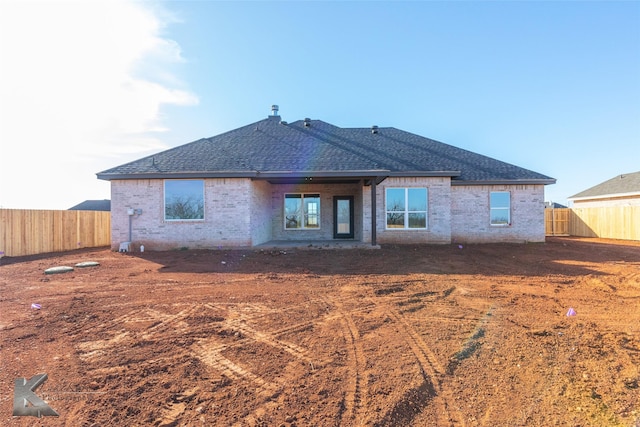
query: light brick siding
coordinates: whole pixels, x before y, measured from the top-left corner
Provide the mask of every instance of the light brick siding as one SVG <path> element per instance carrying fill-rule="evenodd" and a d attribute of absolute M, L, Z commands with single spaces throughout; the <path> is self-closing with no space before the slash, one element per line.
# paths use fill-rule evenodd
<path fill-rule="evenodd" d="M 112 220 L 111 240 L 113 250 L 118 249 L 120 243 L 129 240 L 129 223 L 128 208 L 141 209 L 143 214 L 132 216 L 132 242 L 136 251 L 140 245 L 145 245 L 145 250 L 165 250 L 183 248 L 250 247 L 272 240 L 321 240 L 333 238 L 333 195 L 354 196 L 354 211 L 360 212 L 362 204 L 359 184 L 283 185 L 272 185 L 265 181 L 256 181 L 240 179 L 205 179 L 205 217 L 203 221 L 164 221 L 164 180 L 111 180 Z M 284 193 L 319 193 L 321 197 L 321 228 L 317 230 L 284 230 Z M 354 225 L 355 239 L 361 239 L 362 219 L 355 214 Z"/>
<path fill-rule="evenodd" d="M 446 177 L 422 178 L 406 177 L 408 178 L 388 178 L 376 187 L 376 199 L 377 203 L 376 216 L 377 244 L 415 244 L 419 243 L 440 244 L 450 243 L 451 237 L 450 178 Z M 386 229 L 385 193 L 387 187 L 426 187 L 428 191 L 428 221 L 426 230 L 408 230 Z M 363 202 L 362 214 L 364 218 L 363 229 L 363 241 L 371 242 L 371 187 L 363 187 L 362 192 Z"/>
<path fill-rule="evenodd" d="M 262 181 L 239 178 L 203 179 L 205 190 L 205 218 L 201 221 L 164 221 L 164 180 L 111 180 L 112 220 L 111 240 L 113 249 L 117 250 L 121 242 L 129 241 L 129 221 L 128 208 L 141 209 L 143 214 L 131 216 L 132 240 L 135 251 L 142 244 L 149 250 L 163 250 L 183 248 L 250 247 L 272 240 L 333 240 L 333 196 L 354 196 L 354 239 L 371 243 L 371 188 L 360 183 L 346 184 L 305 184 L 275 185 Z M 388 178 L 377 186 L 377 243 L 384 244 L 475 242 L 544 242 L 544 185 L 492 186 L 451 186 L 448 177 L 418 178 Z M 428 226 L 426 230 L 386 230 L 385 191 L 388 187 L 426 187 L 428 191 Z M 284 226 L 284 197 L 285 193 L 319 193 L 321 198 L 321 227 L 317 230 L 286 230 Z M 491 191 L 509 191 L 511 195 L 511 226 L 493 228 L 489 222 L 489 195 Z"/>
<path fill-rule="evenodd" d="M 271 185 L 272 209 L 272 235 L 274 240 L 333 240 L 333 196 L 354 196 L 354 240 L 360 240 L 362 233 L 362 218 L 357 214 L 360 210 L 362 205 L 360 184 L 292 184 L 288 185 Z M 319 230 L 306 230 L 302 229 L 292 230 L 285 229 L 284 216 L 284 197 L 285 193 L 315 193 L 320 194 L 320 219 L 321 225 Z"/>
<path fill-rule="evenodd" d="M 257 245 L 272 240 L 272 200 L 271 185 L 266 181 L 251 181 L 251 187 L 252 193 L 250 209 L 251 211 L 251 220 L 250 224 L 251 230 L 251 241 L 252 245 Z"/>
<path fill-rule="evenodd" d="M 164 221 L 164 180 L 111 180 L 112 220 L 111 240 L 113 249 L 118 249 L 119 243 L 128 241 L 129 223 L 127 208 L 142 209 L 142 215 L 132 216 L 132 241 L 136 250 L 142 243 L 148 250 L 166 250 L 184 247 L 193 248 L 209 248 L 221 246 L 251 246 L 251 219 L 250 208 L 253 195 L 252 184 L 249 179 L 205 179 L 205 217 L 203 221 Z M 256 231 L 257 236 L 263 235 Z"/>
<path fill-rule="evenodd" d="M 545 238 L 544 213 L 544 185 L 498 185 L 494 186 L 452 186 L 451 191 L 451 216 L 452 242 L 484 243 L 493 242 L 511 242 L 515 243 L 532 242 L 544 242 Z M 511 203 L 511 226 L 490 226 L 490 195 L 491 191 L 509 191 Z"/>

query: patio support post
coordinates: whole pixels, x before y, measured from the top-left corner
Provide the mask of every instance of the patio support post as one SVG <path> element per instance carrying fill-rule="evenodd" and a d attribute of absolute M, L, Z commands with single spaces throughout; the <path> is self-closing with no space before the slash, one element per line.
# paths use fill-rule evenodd
<path fill-rule="evenodd" d="M 376 178 L 372 176 L 371 183 L 371 240 L 372 246 L 377 246 L 376 237 L 376 207 L 377 203 L 376 198 Z"/>

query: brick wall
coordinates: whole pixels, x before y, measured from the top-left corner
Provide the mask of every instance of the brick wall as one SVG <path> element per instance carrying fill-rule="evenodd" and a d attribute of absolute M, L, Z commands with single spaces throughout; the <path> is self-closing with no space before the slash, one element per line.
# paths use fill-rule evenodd
<path fill-rule="evenodd" d="M 129 241 L 129 218 L 127 208 L 142 209 L 142 214 L 132 216 L 132 241 L 136 251 L 142 243 L 146 250 L 165 250 L 185 247 L 192 248 L 206 248 L 234 246 L 251 246 L 252 240 L 250 203 L 261 197 L 255 195 L 251 181 L 247 179 L 205 179 L 205 218 L 201 221 L 164 221 L 164 180 L 111 180 L 112 220 L 111 240 L 113 249 L 117 249 L 120 242 Z M 264 238 L 264 233 L 257 229 L 254 234 L 258 238 Z"/>
<path fill-rule="evenodd" d="M 397 177 L 395 178 L 388 178 L 376 187 L 376 195 L 377 205 L 376 216 L 377 244 L 415 244 L 419 243 L 438 244 L 451 243 L 451 204 L 450 177 L 430 177 L 421 178 L 409 177 L 403 178 Z M 388 187 L 426 187 L 428 191 L 428 221 L 426 230 L 408 230 L 386 229 L 385 196 Z M 362 210 L 363 220 L 363 241 L 371 242 L 371 188 L 365 186 L 362 190 L 363 204 Z"/>
<path fill-rule="evenodd" d="M 371 189 L 360 184 L 327 184 L 273 185 L 266 182 L 239 178 L 223 179 L 205 179 L 205 218 L 201 221 L 164 221 L 164 180 L 111 180 L 112 219 L 111 239 L 113 249 L 117 249 L 120 243 L 129 240 L 129 221 L 128 208 L 141 209 L 143 214 L 131 216 L 132 240 L 136 251 L 141 243 L 149 250 L 165 250 L 183 248 L 247 247 L 273 240 L 333 240 L 333 196 L 354 196 L 354 239 L 371 242 Z M 450 186 L 450 179 L 445 177 L 419 178 L 387 178 L 377 186 L 377 242 L 381 244 L 475 242 L 544 242 L 544 185 L 492 186 Z M 385 189 L 389 187 L 426 187 L 428 191 L 428 226 L 426 230 L 404 230 L 386 229 Z M 317 230 L 285 230 L 283 217 L 285 193 L 318 193 L 321 197 L 321 227 Z M 502 227 L 491 226 L 489 219 L 489 195 L 491 191 L 509 191 L 511 195 L 511 225 Z"/>
<path fill-rule="evenodd" d="M 451 191 L 451 216 L 452 242 L 484 243 L 493 242 L 511 242 L 515 243 L 532 242 L 544 242 L 545 238 L 544 215 L 544 185 L 497 185 L 493 186 L 452 186 Z M 509 191 L 511 203 L 511 224 L 507 226 L 491 226 L 490 221 L 490 191 Z"/>
<path fill-rule="evenodd" d="M 251 212 L 251 239 L 252 245 L 257 245 L 269 241 L 273 239 L 272 226 L 272 196 L 271 185 L 266 181 L 251 181 L 251 204 L 250 208 Z"/>

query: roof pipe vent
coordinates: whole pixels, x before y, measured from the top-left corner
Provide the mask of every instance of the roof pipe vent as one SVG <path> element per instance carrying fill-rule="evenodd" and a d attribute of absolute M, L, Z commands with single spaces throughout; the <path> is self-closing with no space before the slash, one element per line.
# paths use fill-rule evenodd
<path fill-rule="evenodd" d="M 304 127 L 310 127 L 311 123 L 311 119 L 309 118 L 305 118 L 303 123 L 304 125 Z"/>
<path fill-rule="evenodd" d="M 275 116 L 279 116 L 279 106 L 277 105 L 272 105 L 271 108 L 272 114 L 270 115 Z"/>
<path fill-rule="evenodd" d="M 374 134 L 378 134 L 378 127 L 377 125 L 373 125 L 371 128 L 371 133 Z"/>

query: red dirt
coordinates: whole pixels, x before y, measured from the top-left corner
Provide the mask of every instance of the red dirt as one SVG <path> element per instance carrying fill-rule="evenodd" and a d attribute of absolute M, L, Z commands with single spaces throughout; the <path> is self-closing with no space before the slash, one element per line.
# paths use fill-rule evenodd
<path fill-rule="evenodd" d="M 150 252 L 130 255 L 99 249 L 0 260 L 0 424 L 7 426 L 203 425 L 242 426 L 640 426 L 640 242 L 550 238 L 546 244 L 384 247 L 379 250 L 244 250 Z M 14 379 L 48 373 L 48 380 L 35 392 L 60 414 L 59 418 L 12 417 Z M 97 261 L 100 265 L 62 274 L 44 275 L 45 268 L 82 262 Z M 565 316 L 571 306 L 578 315 Z"/>

